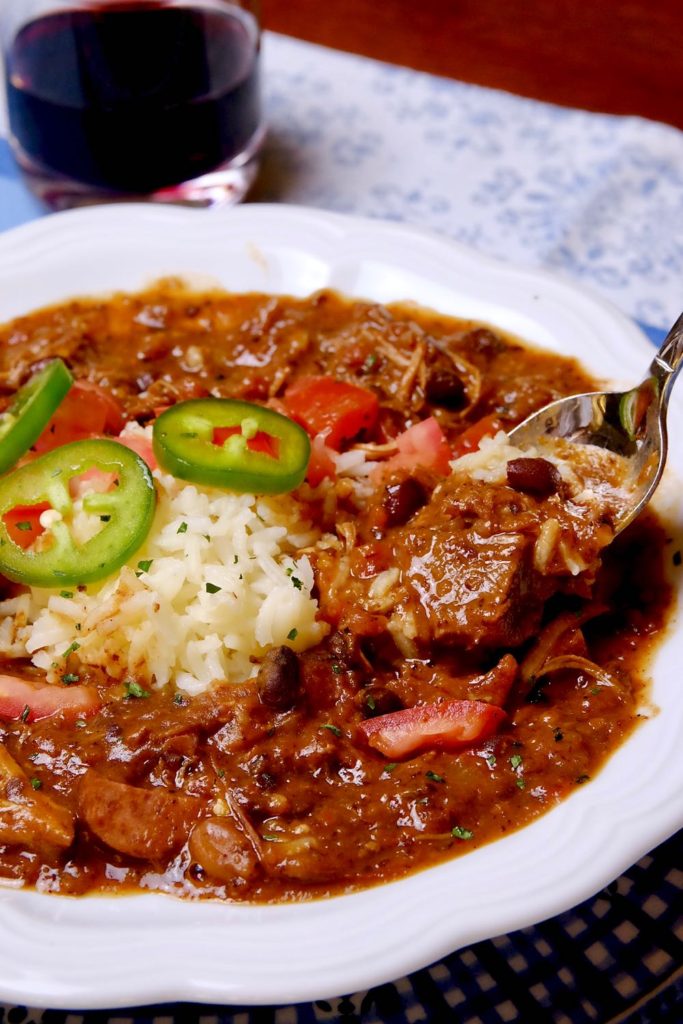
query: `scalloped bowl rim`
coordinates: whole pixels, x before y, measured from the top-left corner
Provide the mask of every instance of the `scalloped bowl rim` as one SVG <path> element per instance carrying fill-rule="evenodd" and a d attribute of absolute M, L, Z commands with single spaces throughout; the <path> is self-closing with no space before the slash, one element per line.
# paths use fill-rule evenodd
<path fill-rule="evenodd" d="M 678 739 L 683 733 L 683 693 L 675 671 L 683 656 L 683 635 L 674 629 L 677 613 L 652 664 L 652 699 L 661 711 L 644 721 L 590 784 L 522 830 L 454 860 L 382 886 L 325 900 L 270 906 L 185 902 L 163 895 L 74 899 L 14 889 L 0 889 L 0 997 L 7 1001 L 53 1008 L 97 1009 L 182 1000 L 249 1005 L 299 1002 L 364 989 L 418 969 L 465 945 L 532 924 L 566 910 L 592 895 L 683 824 L 683 760 L 678 755 Z M 602 380 L 638 381 L 653 352 L 639 328 L 602 298 L 539 270 L 503 264 L 420 229 L 296 207 L 262 204 L 215 212 L 131 205 L 104 207 L 56 215 L 0 235 L 0 321 L 70 297 L 139 289 L 162 276 L 179 275 L 201 283 L 218 283 L 231 290 L 304 295 L 323 286 L 379 302 L 412 300 L 445 313 L 486 321 L 548 348 L 574 354 Z M 683 407 L 675 394 L 670 414 L 671 462 L 657 501 L 677 538 L 681 529 L 676 507 L 676 476 L 683 477 Z"/>

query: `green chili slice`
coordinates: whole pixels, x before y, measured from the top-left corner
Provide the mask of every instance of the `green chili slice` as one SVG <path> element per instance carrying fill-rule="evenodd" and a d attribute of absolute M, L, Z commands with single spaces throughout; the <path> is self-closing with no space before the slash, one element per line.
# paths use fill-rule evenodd
<path fill-rule="evenodd" d="M 0 473 L 4 473 L 13 467 L 21 457 L 38 439 L 73 383 L 73 378 L 61 359 L 54 359 L 32 377 L 16 394 L 10 406 L 0 416 Z"/>
<path fill-rule="evenodd" d="M 112 574 L 135 553 L 147 537 L 153 521 L 156 499 L 152 475 L 147 465 L 139 456 L 115 441 L 100 439 L 74 442 L 55 449 L 0 479 L 0 572 L 13 581 L 39 587 L 55 587 L 96 582 Z M 110 490 L 86 493 L 82 500 L 84 511 L 97 516 L 102 526 L 95 536 L 81 544 L 73 538 L 69 522 L 74 510 L 69 485 L 71 480 L 93 470 L 109 475 L 113 483 Z M 16 508 L 47 504 L 61 515 L 30 548 L 23 548 L 12 539 L 4 519 Z"/>
<path fill-rule="evenodd" d="M 658 385 L 655 378 L 650 377 L 634 389 L 622 395 L 619 404 L 619 419 L 630 440 L 635 440 L 641 436 L 646 426 L 648 411 L 652 403 L 658 396 Z"/>
<path fill-rule="evenodd" d="M 239 400 L 209 398 L 191 400 L 177 404 L 160 415 L 155 422 L 153 438 L 155 455 L 161 467 L 177 478 L 222 489 L 248 493 L 283 493 L 291 491 L 301 484 L 305 476 L 310 456 L 310 441 L 305 431 L 294 421 L 270 409 Z"/>

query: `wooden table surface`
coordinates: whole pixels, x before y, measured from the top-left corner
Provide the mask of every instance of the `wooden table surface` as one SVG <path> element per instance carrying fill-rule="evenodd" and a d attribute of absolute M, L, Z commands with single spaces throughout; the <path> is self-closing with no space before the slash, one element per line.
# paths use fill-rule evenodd
<path fill-rule="evenodd" d="M 683 0 L 415 0 L 263 0 L 264 24 L 267 28 L 314 42 L 443 75 L 565 105 L 620 114 L 637 114 L 683 127 Z"/>

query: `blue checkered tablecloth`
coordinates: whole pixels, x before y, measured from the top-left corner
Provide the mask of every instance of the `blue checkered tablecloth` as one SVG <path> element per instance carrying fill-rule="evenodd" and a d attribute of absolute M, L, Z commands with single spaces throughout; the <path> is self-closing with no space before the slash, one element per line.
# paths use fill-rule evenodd
<path fill-rule="evenodd" d="M 253 199 L 290 202 L 423 224 L 489 253 L 555 271 L 598 290 L 640 320 L 655 345 L 683 306 L 683 135 L 672 128 L 633 118 L 619 118 L 571 111 L 342 54 L 281 37 L 266 36 L 266 98 L 271 129 L 262 175 Z M 683 1021 L 683 836 L 682 832 L 645 857 L 610 886 L 571 911 L 536 926 L 476 944 L 406 978 L 328 1002 L 265 1008 L 171 1005 L 85 1013 L 0 1005 L 0 1024 L 274 1024 L 441 1022 L 464 1024 L 679 1024 Z M 44 214 L 20 181 L 7 142 L 0 136 L 0 230 Z"/>
<path fill-rule="evenodd" d="M 8 1024 L 297 1024 L 409 1024 L 416 1022 L 473 1024 L 680 1024 L 683 1019 L 683 923 L 680 917 L 683 870 L 683 832 L 654 851 L 593 898 L 566 913 L 541 924 L 464 949 L 415 974 L 362 993 L 346 995 L 332 1001 L 283 1007 L 251 1008 L 181 1004 L 85 1013 L 5 1007 L 0 1019 Z"/>

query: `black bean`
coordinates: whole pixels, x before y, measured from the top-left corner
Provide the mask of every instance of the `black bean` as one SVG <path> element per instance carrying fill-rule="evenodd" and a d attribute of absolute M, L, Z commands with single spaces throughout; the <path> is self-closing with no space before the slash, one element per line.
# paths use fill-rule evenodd
<path fill-rule="evenodd" d="M 442 367 L 435 367 L 428 375 L 425 390 L 425 397 L 431 404 L 446 408 L 452 411 L 459 411 L 467 405 L 468 397 L 464 382 L 453 369 Z"/>
<path fill-rule="evenodd" d="M 297 656 L 290 648 L 283 646 L 278 648 L 270 650 L 265 657 L 258 674 L 258 691 L 262 703 L 273 710 L 280 711 L 287 711 L 294 707 L 299 701 L 301 694 L 300 668 Z"/>
<path fill-rule="evenodd" d="M 540 497 L 547 497 L 557 492 L 560 488 L 562 479 L 556 467 L 550 462 L 542 458 L 519 458 L 511 460 L 507 463 L 507 481 L 510 487 L 518 491 Z"/>
<path fill-rule="evenodd" d="M 410 519 L 413 514 L 427 502 L 427 495 L 424 488 L 419 481 L 412 477 L 407 477 L 397 483 L 388 485 L 382 504 L 386 517 L 386 525 L 390 527 L 402 525 Z"/>

